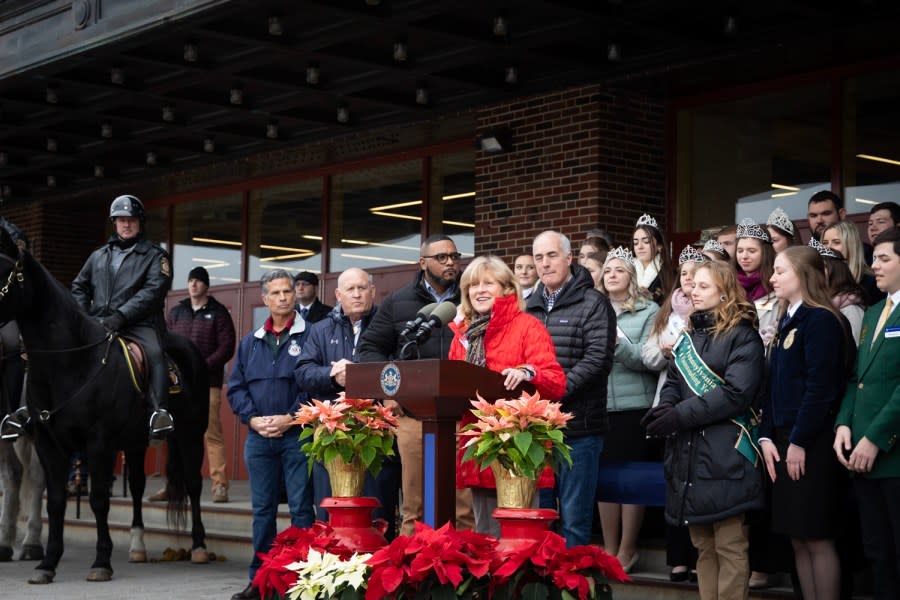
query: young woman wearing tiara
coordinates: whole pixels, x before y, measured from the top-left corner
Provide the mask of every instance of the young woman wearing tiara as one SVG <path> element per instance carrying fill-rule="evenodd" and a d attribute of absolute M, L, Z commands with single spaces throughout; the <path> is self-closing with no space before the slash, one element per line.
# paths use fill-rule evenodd
<path fill-rule="evenodd" d="M 648 291 L 652 300 L 658 304 L 662 303 L 668 296 L 674 285 L 674 272 L 668 250 L 665 243 L 663 235 L 655 219 L 648 214 L 644 214 L 638 219 L 633 236 L 633 252 L 636 259 L 635 266 L 639 287 Z"/>
<path fill-rule="evenodd" d="M 841 252 L 835 249 L 824 246 L 814 238 L 810 238 L 808 245 L 819 253 L 824 263 L 828 294 L 832 300 L 832 304 L 849 322 L 855 343 L 858 347 L 861 331 L 862 323 L 866 307 L 864 290 L 855 280 Z"/>
<path fill-rule="evenodd" d="M 771 240 L 775 252 L 778 253 L 791 246 L 802 244 L 795 227 L 793 223 L 783 209 L 779 207 L 771 212 L 766 223 L 766 228 Z"/>
<path fill-rule="evenodd" d="M 738 280 L 745 291 L 747 300 L 754 304 L 758 317 L 760 334 L 767 346 L 774 334 L 777 317 L 777 304 L 769 281 L 773 272 L 774 259 L 776 254 L 767 231 L 751 219 L 745 219 L 737 226 L 737 243 L 733 265 L 736 271 Z"/>

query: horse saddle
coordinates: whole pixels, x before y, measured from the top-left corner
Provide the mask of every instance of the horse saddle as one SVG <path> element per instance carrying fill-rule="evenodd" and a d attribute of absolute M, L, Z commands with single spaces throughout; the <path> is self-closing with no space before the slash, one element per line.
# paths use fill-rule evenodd
<path fill-rule="evenodd" d="M 140 343 L 131 339 L 119 337 L 118 341 L 121 346 L 133 384 L 138 392 L 142 393 L 147 381 L 148 367 L 144 350 Z M 180 394 L 182 377 L 180 370 L 169 354 L 164 354 L 168 372 L 169 386 L 169 395 Z"/>

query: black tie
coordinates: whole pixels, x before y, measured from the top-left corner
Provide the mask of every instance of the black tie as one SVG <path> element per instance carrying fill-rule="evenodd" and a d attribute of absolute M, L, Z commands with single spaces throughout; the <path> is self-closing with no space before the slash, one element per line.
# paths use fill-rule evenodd
<path fill-rule="evenodd" d="M 307 316 L 309 312 L 309 309 L 304 307 L 305 308 L 301 308 L 300 313 L 301 317 L 305 320 L 307 319 Z"/>

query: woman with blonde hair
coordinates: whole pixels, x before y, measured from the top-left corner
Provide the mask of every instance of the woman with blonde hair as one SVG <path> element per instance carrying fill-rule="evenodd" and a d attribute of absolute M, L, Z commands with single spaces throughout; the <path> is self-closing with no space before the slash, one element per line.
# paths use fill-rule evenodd
<path fill-rule="evenodd" d="M 601 456 L 601 470 L 613 475 L 628 468 L 626 464 L 633 461 L 650 461 L 652 457 L 640 421 L 646 411 L 652 404 L 656 387 L 658 369 L 653 370 L 643 361 L 641 352 L 649 336 L 658 307 L 638 285 L 633 256 L 630 250 L 619 247 L 609 252 L 603 268 L 600 291 L 606 294 L 616 314 L 617 336 L 612 369 L 608 378 L 607 407 L 609 426 Z M 603 496 L 610 500 L 598 502 L 605 550 L 618 558 L 626 572 L 630 572 L 638 561 L 637 540 L 644 514 L 644 506 L 616 502 L 622 495 L 623 489 L 605 489 Z"/>
<path fill-rule="evenodd" d="M 786 249 L 776 257 L 771 281 L 784 315 L 771 348 L 768 394 L 760 430 L 760 444 L 768 474 L 772 482 L 772 531 L 790 536 L 793 547 L 797 574 L 804 598 L 836 600 L 840 594 L 840 564 L 835 544 L 842 519 L 838 490 L 842 477 L 840 465 L 832 449 L 834 423 L 855 357 L 855 346 L 848 323 L 834 307 L 825 280 L 823 258 L 811 247 L 796 246 Z"/>
<path fill-rule="evenodd" d="M 555 348 L 549 333 L 539 320 L 523 311 L 525 304 L 516 278 L 504 261 L 494 256 L 482 256 L 474 259 L 463 272 L 460 280 L 461 302 L 457 317 L 449 326 L 455 332 L 447 357 L 452 360 L 461 360 L 496 371 L 505 376 L 505 389 L 514 390 L 525 380 L 533 384 L 543 399 L 558 400 L 565 394 L 566 384 L 565 374 L 556 359 Z M 462 455 L 461 449 L 457 456 L 457 488 L 472 487 L 476 531 L 499 536 L 499 526 L 492 516 L 496 503 L 495 483 L 490 469 L 481 470 L 474 462 L 459 463 Z M 553 487 L 552 472 L 547 469 L 539 482 L 539 487 Z M 476 420 L 468 411 L 460 422 L 461 427 Z"/>
<path fill-rule="evenodd" d="M 755 449 L 750 436 L 745 434 L 751 408 L 761 396 L 765 359 L 763 345 L 756 328 L 757 316 L 731 266 L 717 262 L 707 262 L 696 268 L 691 296 L 695 311 L 690 317 L 690 330 L 681 335 L 673 350 L 674 355 L 658 406 L 649 411 L 643 421 L 649 435 L 666 437 L 665 477 L 667 482 L 665 516 L 670 525 L 688 525 L 692 542 L 698 551 L 697 570 L 701 600 L 748 597 L 749 566 L 746 512 L 763 506 L 763 487 Z"/>
<path fill-rule="evenodd" d="M 878 289 L 870 266 L 866 263 L 864 246 L 857 227 L 853 223 L 846 221 L 841 221 L 826 228 L 823 232 L 821 238 L 821 245 L 838 251 L 844 256 L 853 277 L 866 293 L 865 302 L 870 306 L 884 298 L 885 294 Z"/>

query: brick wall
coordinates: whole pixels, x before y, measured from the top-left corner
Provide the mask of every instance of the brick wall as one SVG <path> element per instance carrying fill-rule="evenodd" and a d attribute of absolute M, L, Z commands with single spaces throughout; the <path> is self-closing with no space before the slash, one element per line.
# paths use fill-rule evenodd
<path fill-rule="evenodd" d="M 611 231 L 619 243 L 629 243 L 635 221 L 642 212 L 650 212 L 663 224 L 664 184 L 664 110 L 662 101 L 632 92 L 606 89 L 598 84 L 573 88 L 483 107 L 478 114 L 477 125 L 479 134 L 495 128 L 510 128 L 512 135 L 512 151 L 498 154 L 476 153 L 476 254 L 495 253 L 508 260 L 521 253 L 529 251 L 534 236 L 544 229 L 556 229 L 569 236 L 576 248 L 590 228 L 601 226 Z"/>

